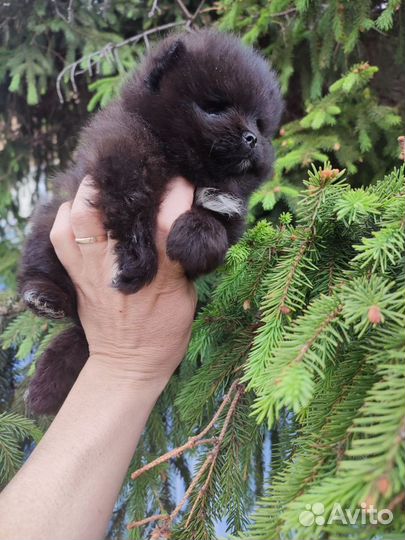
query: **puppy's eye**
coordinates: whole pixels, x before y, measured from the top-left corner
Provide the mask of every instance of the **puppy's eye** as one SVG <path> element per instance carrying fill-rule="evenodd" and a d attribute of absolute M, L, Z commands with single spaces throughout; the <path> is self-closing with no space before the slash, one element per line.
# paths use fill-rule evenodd
<path fill-rule="evenodd" d="M 200 107 L 205 113 L 212 115 L 219 115 L 223 113 L 227 110 L 228 106 L 229 105 L 225 102 L 221 101 L 208 101 L 201 104 Z"/>
<path fill-rule="evenodd" d="M 263 133 L 265 126 L 263 120 L 259 119 L 257 119 L 256 122 L 257 127 L 261 133 L 262 131 Z"/>

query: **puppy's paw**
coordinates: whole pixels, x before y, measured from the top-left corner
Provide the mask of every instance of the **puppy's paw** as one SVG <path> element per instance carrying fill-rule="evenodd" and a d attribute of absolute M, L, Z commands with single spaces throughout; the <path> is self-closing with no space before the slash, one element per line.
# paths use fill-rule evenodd
<path fill-rule="evenodd" d="M 67 294 L 63 292 L 60 288 L 52 283 L 37 281 L 26 283 L 22 291 L 22 298 L 27 307 L 40 316 L 52 319 L 62 319 L 72 314 L 73 309 L 72 302 Z"/>
<path fill-rule="evenodd" d="M 167 254 L 171 260 L 180 262 L 189 278 L 194 279 L 200 275 L 209 273 L 222 264 L 229 245 L 228 238 L 225 227 L 217 220 L 206 212 L 194 208 L 180 216 L 174 223 L 167 239 Z"/>
<path fill-rule="evenodd" d="M 138 249 L 136 252 L 126 251 L 119 249 L 117 250 L 118 258 L 118 262 L 117 269 L 112 281 L 112 286 L 116 288 L 121 292 L 125 294 L 132 294 L 138 291 L 153 280 L 157 272 L 158 265 L 156 252 L 154 250 Z"/>
<path fill-rule="evenodd" d="M 131 273 L 119 271 L 117 271 L 112 281 L 112 286 L 117 289 L 124 294 L 132 294 L 137 292 L 143 287 L 152 281 L 153 278 L 141 271 Z"/>

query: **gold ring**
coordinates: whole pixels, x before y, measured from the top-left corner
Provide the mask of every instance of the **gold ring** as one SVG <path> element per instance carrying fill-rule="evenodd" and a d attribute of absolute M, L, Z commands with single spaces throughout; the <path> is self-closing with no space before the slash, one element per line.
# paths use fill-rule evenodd
<path fill-rule="evenodd" d="M 89 244 L 106 241 L 108 237 L 105 233 L 104 235 L 94 236 L 79 238 L 75 238 L 76 243 L 81 244 Z"/>

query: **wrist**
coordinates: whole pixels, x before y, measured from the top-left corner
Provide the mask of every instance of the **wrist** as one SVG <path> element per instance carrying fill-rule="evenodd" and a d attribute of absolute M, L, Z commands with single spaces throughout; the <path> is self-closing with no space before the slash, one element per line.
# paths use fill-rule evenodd
<path fill-rule="evenodd" d="M 98 380 L 108 380 L 112 386 L 116 386 L 121 390 L 128 388 L 132 391 L 143 391 L 147 390 L 151 395 L 157 398 L 164 389 L 170 378 L 171 374 L 167 373 L 162 369 L 158 372 L 156 367 L 152 366 L 147 371 L 144 367 L 146 357 L 138 352 L 130 351 L 121 351 L 112 353 L 106 352 L 92 352 L 89 357 L 87 364 L 94 372 Z"/>

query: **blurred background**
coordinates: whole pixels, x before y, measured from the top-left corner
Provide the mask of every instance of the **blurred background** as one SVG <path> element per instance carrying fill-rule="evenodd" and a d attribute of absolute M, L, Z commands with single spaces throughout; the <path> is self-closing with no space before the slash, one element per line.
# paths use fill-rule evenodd
<path fill-rule="evenodd" d="M 91 114 L 116 96 L 127 73 L 136 68 L 146 50 L 158 39 L 172 29 L 190 29 L 211 26 L 240 35 L 244 42 L 259 49 L 278 72 L 286 105 L 281 128 L 275 143 L 278 158 L 275 175 L 252 197 L 249 220 L 252 225 L 262 218 L 274 220 L 287 210 L 294 216 L 303 178 L 311 163 L 320 164 L 329 159 L 333 168 L 347 169 L 354 187 L 370 185 L 399 162 L 398 137 L 403 130 L 405 115 L 405 7 L 400 0 L 377 1 L 365 0 L 261 0 L 176 1 L 164 0 L 0 0 L 0 328 L 2 343 L 0 354 L 0 417 L 0 486 L 13 475 L 50 420 L 27 420 L 23 399 L 27 381 L 35 368 L 35 360 L 53 337 L 60 331 L 61 325 L 36 318 L 25 311 L 16 295 L 16 271 L 29 217 L 37 201 L 46 198 L 52 190 L 52 175 L 71 160 L 79 131 Z M 170 393 L 162 403 L 163 418 L 152 417 L 149 427 L 153 437 L 145 443 L 144 452 L 153 455 L 177 442 L 167 440 L 173 418 L 163 415 L 171 403 Z M 126 485 L 111 524 L 111 536 L 118 535 L 136 505 L 135 498 L 141 494 L 146 505 L 145 486 L 149 482 L 155 490 L 157 483 L 147 478 L 136 490 Z M 270 442 L 265 433 L 258 451 L 257 472 L 258 481 L 249 495 L 249 507 L 263 493 Z M 175 465 L 179 480 L 158 497 L 169 507 L 190 479 L 190 465 L 178 458 Z M 217 278 L 213 276 L 199 284 L 201 306 L 208 301 Z"/>

